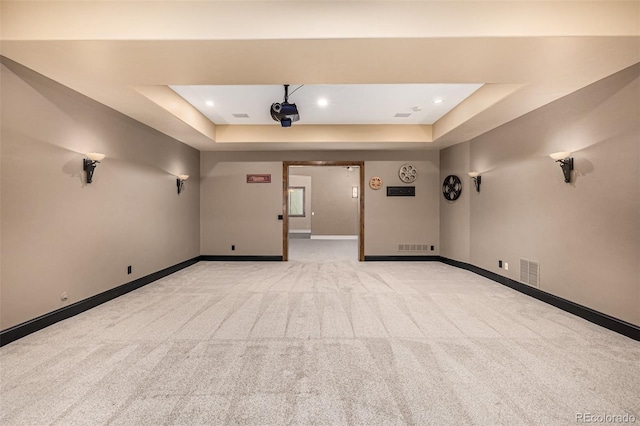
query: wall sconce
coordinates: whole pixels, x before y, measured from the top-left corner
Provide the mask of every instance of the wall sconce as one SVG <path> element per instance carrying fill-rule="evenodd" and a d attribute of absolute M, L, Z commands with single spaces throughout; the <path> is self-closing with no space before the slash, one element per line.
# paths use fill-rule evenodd
<path fill-rule="evenodd" d="M 85 154 L 87 158 L 83 159 L 83 169 L 86 173 L 86 183 L 88 184 L 92 183 L 92 179 L 96 164 L 103 160 L 105 158 L 105 154 L 93 152 L 94 153 L 87 153 Z"/>
<path fill-rule="evenodd" d="M 473 171 L 474 172 L 469 172 L 468 175 L 473 179 L 475 186 L 477 192 L 480 192 L 481 178 L 481 176 L 479 172 Z"/>
<path fill-rule="evenodd" d="M 558 152 L 550 154 L 550 157 L 560 164 L 564 175 L 565 181 L 568 184 L 571 180 L 571 171 L 574 169 L 573 164 L 573 158 L 569 157 L 571 154 L 571 152 Z"/>
<path fill-rule="evenodd" d="M 189 177 L 189 175 L 182 174 L 177 176 L 177 189 L 179 195 L 183 189 L 184 183 Z"/>

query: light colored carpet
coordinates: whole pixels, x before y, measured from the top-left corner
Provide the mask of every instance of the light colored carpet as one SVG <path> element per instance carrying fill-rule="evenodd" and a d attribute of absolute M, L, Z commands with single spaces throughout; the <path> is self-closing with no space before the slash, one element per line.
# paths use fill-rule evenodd
<path fill-rule="evenodd" d="M 202 262 L 113 301 L 0 348 L 1 387 L 0 425 L 67 425 L 316 424 L 335 425 L 412 424 L 461 425 L 576 424 L 577 414 L 640 416 L 640 344 L 471 273 L 438 263 L 400 262 L 380 263 L 341 260 L 317 262 L 257 263 Z"/>

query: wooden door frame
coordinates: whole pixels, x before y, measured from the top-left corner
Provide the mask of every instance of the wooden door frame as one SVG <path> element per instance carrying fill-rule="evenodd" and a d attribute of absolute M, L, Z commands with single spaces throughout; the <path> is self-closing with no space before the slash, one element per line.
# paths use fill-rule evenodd
<path fill-rule="evenodd" d="M 289 166 L 338 166 L 349 167 L 347 166 L 359 167 L 359 200 L 358 207 L 359 223 L 358 246 L 358 261 L 364 261 L 364 168 L 364 161 L 283 161 L 282 199 L 283 233 L 283 261 L 288 261 L 288 244 L 289 222 L 287 205 L 288 201 L 289 173 Z"/>

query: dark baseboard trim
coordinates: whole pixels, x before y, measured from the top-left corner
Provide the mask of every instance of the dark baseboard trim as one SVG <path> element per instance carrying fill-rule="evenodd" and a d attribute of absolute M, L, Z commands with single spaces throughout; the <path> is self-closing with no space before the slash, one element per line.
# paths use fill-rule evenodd
<path fill-rule="evenodd" d="M 202 255 L 199 260 L 206 261 L 283 261 L 283 256 L 279 255 L 237 255 L 238 256 L 230 255 Z"/>
<path fill-rule="evenodd" d="M 96 295 L 43 315 L 36 318 L 9 328 L 0 332 L 0 347 L 68 318 L 72 317 L 106 302 L 130 292 L 194 264 L 200 261 L 200 256 L 194 258 L 156 272 L 119 286 Z"/>
<path fill-rule="evenodd" d="M 543 291 L 471 264 L 441 257 L 440 261 L 446 264 L 470 271 L 499 283 L 565 311 L 580 317 L 586 320 L 640 342 L 640 327 L 565 299 Z"/>
<path fill-rule="evenodd" d="M 33 319 L 0 332 L 0 347 L 33 333 L 58 322 L 76 315 L 125 294 L 201 261 L 283 261 L 282 256 L 214 256 L 202 255 L 156 272 L 83 300 Z M 446 264 L 470 271 L 499 283 L 591 322 L 640 342 L 640 327 L 551 294 L 473 265 L 439 256 L 365 256 L 365 261 L 439 261 Z"/>
<path fill-rule="evenodd" d="M 440 256 L 418 255 L 396 256 L 398 255 L 370 255 L 364 257 L 364 261 L 440 261 Z"/>

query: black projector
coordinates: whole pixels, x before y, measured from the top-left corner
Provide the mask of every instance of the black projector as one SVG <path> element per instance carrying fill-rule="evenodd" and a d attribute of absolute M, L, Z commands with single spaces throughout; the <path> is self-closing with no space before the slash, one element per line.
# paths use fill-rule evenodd
<path fill-rule="evenodd" d="M 280 122 L 282 127 L 290 127 L 292 123 L 299 120 L 299 112 L 294 102 L 293 104 L 286 102 L 280 103 L 273 103 L 270 108 L 271 117 L 276 121 Z"/>

